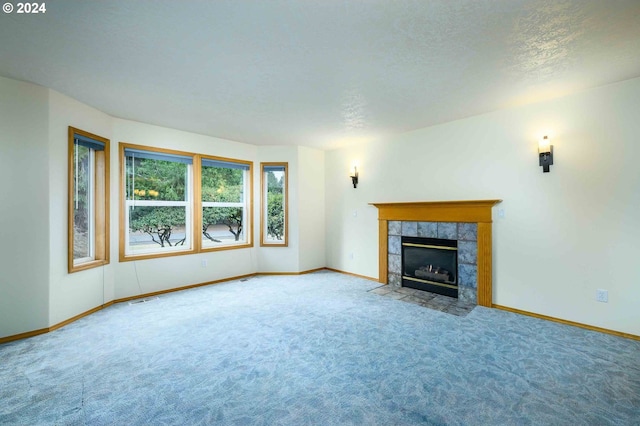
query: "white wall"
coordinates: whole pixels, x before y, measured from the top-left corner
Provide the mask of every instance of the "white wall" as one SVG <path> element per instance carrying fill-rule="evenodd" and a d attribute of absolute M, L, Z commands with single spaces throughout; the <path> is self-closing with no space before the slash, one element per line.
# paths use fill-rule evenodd
<path fill-rule="evenodd" d="M 373 202 L 485 199 L 504 199 L 503 203 L 494 208 L 494 303 L 523 310 L 614 330 L 640 335 L 640 314 L 637 307 L 640 296 L 640 221 L 640 172 L 637 116 L 640 109 L 640 78 L 546 102 L 492 113 L 415 131 L 382 141 L 328 152 L 326 158 L 327 264 L 331 267 L 377 278 L 377 210 L 367 204 Z M 546 133 L 553 139 L 555 163 L 545 175 L 537 163 L 537 139 Z M 352 159 L 361 160 L 360 184 L 356 190 L 349 186 L 346 172 Z M 597 288 L 609 290 L 609 303 L 595 302 Z M 505 218 L 496 218 L 497 207 L 505 210 Z"/>
<path fill-rule="evenodd" d="M 383 172 L 381 168 L 375 171 L 373 162 L 379 145 L 363 144 L 339 150 L 325 152 L 325 207 L 326 245 L 326 263 L 328 267 L 376 279 L 378 275 L 378 260 L 377 209 L 367 203 L 376 201 L 393 200 L 395 196 L 393 185 L 386 189 L 391 195 L 385 195 L 379 190 L 376 176 Z M 352 181 L 349 176 L 352 162 L 358 162 L 359 181 L 357 188 L 353 188 Z M 390 171 L 389 179 L 398 172 Z"/>
<path fill-rule="evenodd" d="M 305 271 L 326 267 L 325 248 L 325 199 L 324 188 L 325 170 L 324 151 L 303 147 L 298 147 L 298 175 L 294 179 L 298 184 L 298 224 L 297 228 L 299 233 L 299 271 Z"/>
<path fill-rule="evenodd" d="M 49 229 L 48 156 L 48 89 L 0 77 L 0 294 L 0 337 L 46 328 L 49 320 L 48 290 L 49 258 Z"/>
<path fill-rule="evenodd" d="M 118 260 L 111 257 L 111 264 L 91 269 L 68 274 L 67 269 L 67 229 L 68 211 L 67 207 L 68 183 L 67 157 L 68 153 L 68 125 L 111 139 L 113 120 L 110 116 L 50 89 L 49 94 L 49 191 L 52 195 L 49 200 L 50 269 L 49 282 L 49 324 L 54 325 L 101 305 L 113 299 L 113 262 Z M 112 205 L 117 199 L 115 189 L 111 187 L 111 197 Z M 117 164 L 112 164 L 111 174 L 117 174 Z"/>

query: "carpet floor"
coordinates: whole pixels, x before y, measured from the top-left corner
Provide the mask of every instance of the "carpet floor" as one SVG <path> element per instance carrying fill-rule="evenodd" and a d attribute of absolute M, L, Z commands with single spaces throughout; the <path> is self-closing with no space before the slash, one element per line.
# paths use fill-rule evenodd
<path fill-rule="evenodd" d="M 369 292 L 380 284 L 353 277 L 326 271 L 301 276 L 262 276 L 163 295 L 143 303 L 119 303 L 48 334 L 0 345 L 0 425 L 362 425 L 640 425 L 640 342 L 479 306 L 463 317 Z"/>

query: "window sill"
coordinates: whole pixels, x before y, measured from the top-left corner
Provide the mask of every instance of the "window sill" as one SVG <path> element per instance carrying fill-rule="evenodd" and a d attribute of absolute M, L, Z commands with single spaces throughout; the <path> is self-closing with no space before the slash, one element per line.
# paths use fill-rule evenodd
<path fill-rule="evenodd" d="M 106 265 L 110 263 L 108 259 L 102 259 L 100 260 L 95 260 L 82 263 L 81 264 L 71 265 L 68 266 L 68 272 L 69 274 L 81 271 L 95 268 Z"/>
<path fill-rule="evenodd" d="M 200 251 L 201 253 L 206 252 L 211 252 L 228 250 L 241 249 L 249 248 L 253 247 L 253 243 L 241 243 L 237 244 L 233 244 L 225 245 L 214 247 L 202 247 Z"/>

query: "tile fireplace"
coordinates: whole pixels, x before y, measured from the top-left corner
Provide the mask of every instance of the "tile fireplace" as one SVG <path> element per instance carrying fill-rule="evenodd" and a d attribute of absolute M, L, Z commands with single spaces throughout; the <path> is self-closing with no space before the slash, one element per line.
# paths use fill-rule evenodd
<path fill-rule="evenodd" d="M 492 301 L 492 207 L 502 200 L 474 200 L 469 201 L 418 202 L 400 203 L 370 203 L 378 208 L 379 230 L 379 281 L 397 288 L 404 287 L 417 288 L 432 292 L 443 294 L 442 288 L 448 295 L 470 303 L 491 307 Z M 410 250 L 410 260 L 403 259 L 403 248 L 417 249 L 416 245 L 455 247 L 456 261 L 444 260 L 447 256 L 437 255 L 434 261 L 416 264 L 415 259 L 415 250 Z M 433 265 L 441 261 L 447 264 Z M 441 274 L 435 272 L 438 267 Z M 439 244 L 428 244 L 435 241 Z"/>

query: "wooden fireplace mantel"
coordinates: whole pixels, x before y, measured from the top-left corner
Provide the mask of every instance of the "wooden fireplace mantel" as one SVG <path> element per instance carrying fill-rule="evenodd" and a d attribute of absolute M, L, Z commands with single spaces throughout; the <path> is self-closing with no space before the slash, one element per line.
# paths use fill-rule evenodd
<path fill-rule="evenodd" d="M 438 201 L 416 202 L 380 203 L 369 203 L 378 208 L 379 230 L 379 282 L 386 284 L 388 279 L 388 221 L 458 222 L 477 223 L 477 244 L 478 248 L 477 267 L 477 301 L 480 306 L 492 307 L 492 207 L 502 200 L 465 200 L 463 201 Z"/>

